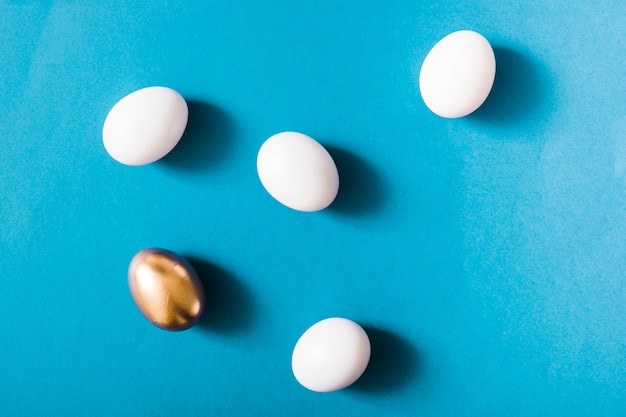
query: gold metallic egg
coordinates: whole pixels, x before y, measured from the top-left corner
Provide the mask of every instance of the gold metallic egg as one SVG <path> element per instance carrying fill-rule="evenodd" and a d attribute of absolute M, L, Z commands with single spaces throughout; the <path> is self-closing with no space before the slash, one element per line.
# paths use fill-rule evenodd
<path fill-rule="evenodd" d="M 152 248 L 142 250 L 135 255 L 131 261 L 128 272 L 128 283 L 133 300 L 143 315 L 153 324 L 166 330 L 175 331 L 185 330 L 194 325 L 200 317 L 204 309 L 205 301 L 204 289 L 198 275 L 191 265 L 183 258 L 168 250 Z"/>

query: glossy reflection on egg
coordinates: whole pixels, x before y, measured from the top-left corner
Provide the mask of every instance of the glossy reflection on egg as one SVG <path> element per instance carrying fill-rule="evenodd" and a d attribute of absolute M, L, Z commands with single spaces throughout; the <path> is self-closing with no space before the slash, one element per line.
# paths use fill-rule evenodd
<path fill-rule="evenodd" d="M 185 259 L 170 251 L 156 248 L 143 249 L 135 255 L 131 261 L 128 272 L 128 284 L 133 299 L 142 314 L 153 324 L 165 330 L 178 331 L 188 329 L 196 323 L 204 310 L 205 300 L 204 289 L 197 273 Z"/>

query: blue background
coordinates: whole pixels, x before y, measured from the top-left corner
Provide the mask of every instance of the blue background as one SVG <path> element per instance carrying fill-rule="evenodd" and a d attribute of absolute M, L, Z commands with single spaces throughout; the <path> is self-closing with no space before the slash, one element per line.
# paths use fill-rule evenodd
<path fill-rule="evenodd" d="M 123 1 L 0 1 L 0 217 L 0 415 L 187 416 L 205 415 L 540 416 L 626 416 L 626 34 L 626 4 L 623 0 L 519 2 L 480 0 L 451 2 L 411 1 Z M 498 71 L 492 94 L 476 114 L 457 120 L 441 119 L 427 110 L 416 87 L 419 68 L 428 51 L 442 36 L 460 29 L 477 30 L 493 43 Z M 162 161 L 143 167 L 125 167 L 107 156 L 100 135 L 107 112 L 123 95 L 152 84 L 176 88 L 190 103 L 189 127 L 178 147 Z M 297 130 L 318 139 L 335 158 L 341 177 L 341 191 L 332 207 L 317 213 L 299 213 L 280 205 L 264 191 L 256 174 L 256 152 L 266 138 L 283 130 Z M 207 288 L 208 308 L 200 324 L 186 332 L 168 333 L 149 324 L 137 310 L 127 289 L 126 272 L 131 256 L 144 247 L 164 247 L 185 256 L 200 272 Z M 371 365 L 356 385 L 325 395 L 308 391 L 295 382 L 289 365 L 295 340 L 315 321 L 341 315 L 363 324 L 372 339 Z"/>

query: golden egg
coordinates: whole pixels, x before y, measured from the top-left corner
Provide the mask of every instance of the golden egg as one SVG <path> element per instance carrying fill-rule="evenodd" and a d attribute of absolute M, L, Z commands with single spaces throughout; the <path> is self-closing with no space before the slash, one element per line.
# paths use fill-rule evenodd
<path fill-rule="evenodd" d="M 191 265 L 183 258 L 170 251 L 156 248 L 143 249 L 135 255 L 131 261 L 128 272 L 128 283 L 133 300 L 143 315 L 153 324 L 166 330 L 175 331 L 185 330 L 194 325 L 200 317 L 204 309 L 205 299 L 204 289 L 198 275 Z"/>

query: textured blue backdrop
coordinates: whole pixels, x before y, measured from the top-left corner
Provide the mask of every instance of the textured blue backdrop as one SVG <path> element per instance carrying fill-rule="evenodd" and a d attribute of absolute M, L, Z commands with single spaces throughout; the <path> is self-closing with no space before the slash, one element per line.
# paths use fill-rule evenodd
<path fill-rule="evenodd" d="M 207 415 L 538 416 L 625 416 L 626 403 L 626 55 L 626 4 L 623 0 L 519 2 L 476 0 L 449 2 L 392 0 L 388 1 L 120 1 L 0 1 L 0 254 L 0 415 L 187 416 Z M 438 39 L 458 29 L 473 29 L 488 37 L 495 49 L 498 70 L 493 92 L 480 111 L 464 119 L 444 120 L 430 113 L 421 101 L 416 81 L 422 59 Z M 153 84 L 176 88 L 190 103 L 190 126 L 178 147 L 163 160 L 145 167 L 126 167 L 109 158 L 101 143 L 101 126 L 110 107 L 128 92 Z M 324 212 L 299 214 L 269 198 L 256 176 L 256 152 L 266 137 L 283 130 L 298 130 L 319 140 L 334 156 L 342 178 L 338 200 Z M 181 333 L 167 333 L 148 324 L 133 304 L 126 283 L 126 268 L 135 251 L 157 245 L 187 256 L 206 281 L 209 305 L 199 326 Z M 290 354 L 299 335 L 312 323 L 337 314 L 364 324 L 372 340 L 373 359 L 363 378 L 343 392 L 312 394 L 297 384 L 290 371 Z"/>

